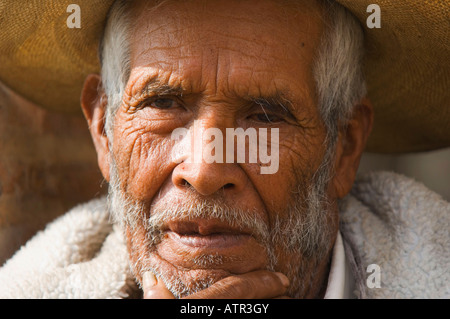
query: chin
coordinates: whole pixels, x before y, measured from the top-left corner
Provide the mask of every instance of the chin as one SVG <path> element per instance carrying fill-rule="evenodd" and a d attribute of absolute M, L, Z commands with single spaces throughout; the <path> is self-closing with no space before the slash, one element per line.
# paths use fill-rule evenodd
<path fill-rule="evenodd" d="M 150 245 L 146 231 L 140 226 L 132 230 L 127 229 L 126 235 L 132 270 L 138 280 L 142 283 L 142 275 L 147 271 L 151 271 L 158 277 L 163 280 L 167 288 L 178 298 L 184 297 L 206 288 L 218 281 L 228 276 L 245 273 L 256 270 L 268 268 L 266 249 L 250 236 L 243 238 L 206 238 L 209 236 L 202 236 L 202 238 L 182 238 L 177 234 L 166 234 L 158 245 Z M 189 237 L 198 237 L 194 235 Z"/>
<path fill-rule="evenodd" d="M 176 266 L 167 261 L 161 259 L 158 255 L 152 254 L 149 261 L 150 261 L 146 268 L 154 272 L 156 276 L 163 280 L 166 286 L 176 298 L 182 298 L 207 288 L 222 279 L 233 274 L 227 270 L 219 268 L 189 269 Z"/>

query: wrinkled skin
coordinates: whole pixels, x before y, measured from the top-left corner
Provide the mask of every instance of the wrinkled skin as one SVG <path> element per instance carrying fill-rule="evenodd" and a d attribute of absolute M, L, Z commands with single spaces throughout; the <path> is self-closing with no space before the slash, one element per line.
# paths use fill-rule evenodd
<path fill-rule="evenodd" d="M 152 8 L 147 1 L 137 1 L 132 4 L 131 71 L 121 106 L 116 115 L 113 149 L 109 149 L 107 137 L 104 133 L 105 98 L 101 101 L 97 88 L 101 80 L 98 75 L 90 75 L 86 81 L 81 102 L 98 154 L 99 165 L 106 180 L 110 178 L 110 151 L 114 156 L 123 191 L 132 199 L 150 205 L 182 203 L 187 198 L 197 199 L 220 198 L 226 205 L 252 211 L 269 226 L 277 214 L 283 214 L 297 187 L 308 188 L 308 182 L 321 163 L 326 150 L 324 144 L 325 130 L 318 111 L 312 64 L 324 28 L 321 8 L 313 1 L 280 4 L 273 1 L 174 1 Z M 267 256 L 261 244 L 253 238 L 219 249 L 220 253 L 230 258 L 216 266 L 201 270 L 190 262 L 193 257 L 209 251 L 209 247 L 193 248 L 182 244 L 168 235 L 151 253 L 144 243 L 146 233 L 142 225 L 133 230 L 126 229 L 131 261 L 136 264 L 151 254 L 151 262 L 187 283 L 204 276 L 211 276 L 216 283 L 193 297 L 211 298 L 248 296 L 249 287 L 253 287 L 251 297 L 267 298 L 285 295 L 288 284 L 284 276 L 267 270 Z M 279 128 L 279 171 L 274 174 L 261 176 L 258 163 L 173 163 L 170 154 L 173 144 L 169 134 L 177 127 L 190 128 L 194 120 L 201 120 L 203 128 L 213 127 L 223 129 L 230 127 Z M 331 253 L 338 227 L 337 199 L 347 195 L 354 180 L 360 157 L 372 125 L 372 111 L 368 100 L 363 100 L 358 106 L 345 132 L 340 132 L 335 154 L 333 177 L 327 189 L 332 204 L 327 221 L 334 234 L 327 248 L 328 253 L 319 262 L 309 290 L 304 292 L 302 297 L 320 297 L 324 292 Z M 289 114 L 276 107 L 264 111 L 252 99 L 282 96 L 290 107 Z M 280 248 L 276 252 L 278 256 L 277 272 L 286 273 L 286 266 L 298 262 L 299 258 Z M 170 297 L 170 292 L 157 280 L 143 289 L 147 298 Z M 158 100 L 153 91 L 141 92 L 150 81 L 175 89 L 167 90 L 163 100 Z M 208 221 L 201 221 L 197 230 L 208 226 Z M 142 273 L 137 272 L 136 277 L 142 283 Z"/>

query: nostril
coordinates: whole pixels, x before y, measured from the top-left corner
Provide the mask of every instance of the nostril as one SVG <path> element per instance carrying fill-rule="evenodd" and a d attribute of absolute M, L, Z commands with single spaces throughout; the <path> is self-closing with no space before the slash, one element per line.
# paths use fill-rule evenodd
<path fill-rule="evenodd" d="M 223 189 L 226 189 L 231 188 L 235 185 L 231 183 L 227 183 L 227 184 L 223 186 Z"/>
<path fill-rule="evenodd" d="M 187 187 L 191 187 L 191 185 L 187 180 L 183 179 L 182 182 L 182 186 Z"/>

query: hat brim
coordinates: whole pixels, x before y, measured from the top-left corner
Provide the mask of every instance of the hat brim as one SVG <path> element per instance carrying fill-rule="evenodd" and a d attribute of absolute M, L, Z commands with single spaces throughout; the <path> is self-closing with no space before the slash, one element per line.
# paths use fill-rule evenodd
<path fill-rule="evenodd" d="M 376 2 L 381 10 L 381 28 L 368 29 L 366 20 L 372 14 L 367 12 L 367 7 L 374 1 L 370 0 L 336 0 L 351 11 L 359 20 L 364 27 L 366 46 L 365 73 L 368 89 L 368 95 L 374 106 L 375 113 L 374 128 L 367 147 L 369 151 L 392 153 L 430 150 L 450 146 L 450 6 L 448 1 L 414 1 L 380 0 Z"/>
<path fill-rule="evenodd" d="M 365 72 L 369 97 L 374 106 L 375 114 L 374 128 L 365 150 L 373 152 L 396 153 L 430 150 L 450 146 L 450 30 L 449 5 L 443 1 L 428 2 L 383 0 L 376 1 L 381 9 L 381 28 L 368 29 L 365 22 L 370 14 L 366 10 L 372 0 L 336 0 L 354 14 L 364 27 L 366 46 Z M 30 2 L 4 1 L 0 3 L 0 80 L 20 94 L 38 104 L 51 110 L 80 114 L 80 93 L 86 76 L 91 73 L 98 73 L 100 68 L 97 55 L 99 42 L 108 12 L 113 0 L 81 0 L 77 2 L 81 9 L 81 28 L 68 28 L 66 22 L 69 15 L 66 10 L 72 1 L 34 1 Z"/>

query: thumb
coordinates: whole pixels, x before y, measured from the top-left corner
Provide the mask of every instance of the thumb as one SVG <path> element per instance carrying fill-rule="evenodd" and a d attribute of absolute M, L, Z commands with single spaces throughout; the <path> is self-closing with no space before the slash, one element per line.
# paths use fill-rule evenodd
<path fill-rule="evenodd" d="M 143 274 L 142 279 L 142 283 L 144 295 L 143 298 L 146 299 L 175 299 L 172 293 L 168 290 L 163 281 L 157 278 L 152 272 L 148 271 Z"/>

